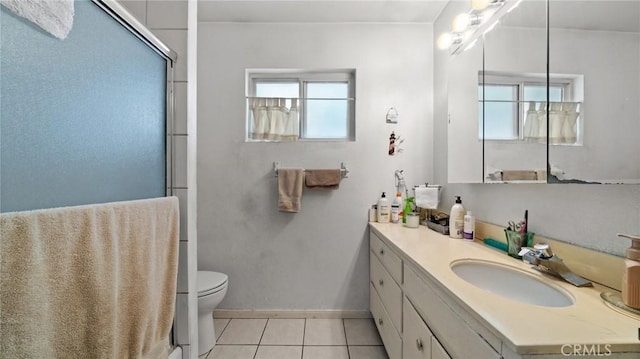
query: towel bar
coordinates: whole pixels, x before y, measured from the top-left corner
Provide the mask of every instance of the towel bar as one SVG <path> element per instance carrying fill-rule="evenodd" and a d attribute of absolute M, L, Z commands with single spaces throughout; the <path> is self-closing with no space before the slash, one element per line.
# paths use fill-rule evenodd
<path fill-rule="evenodd" d="M 348 174 L 349 172 L 344 163 L 343 161 L 340 166 L 341 178 L 348 178 Z M 273 170 L 276 178 L 278 175 L 278 171 L 280 166 L 278 162 L 273 162 Z"/>

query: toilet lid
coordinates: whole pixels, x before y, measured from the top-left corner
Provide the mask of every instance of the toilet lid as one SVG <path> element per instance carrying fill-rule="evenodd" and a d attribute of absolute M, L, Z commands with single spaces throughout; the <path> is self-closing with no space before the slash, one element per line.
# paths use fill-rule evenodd
<path fill-rule="evenodd" d="M 198 287 L 198 293 L 199 295 L 217 291 L 219 287 L 223 287 L 228 282 L 228 277 L 226 274 L 217 272 L 209 271 L 198 271 L 197 281 Z"/>

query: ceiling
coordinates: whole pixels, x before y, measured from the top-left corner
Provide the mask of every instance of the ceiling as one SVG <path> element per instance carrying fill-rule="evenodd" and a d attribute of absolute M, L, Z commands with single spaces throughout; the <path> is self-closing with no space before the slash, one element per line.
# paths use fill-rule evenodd
<path fill-rule="evenodd" d="M 279 22 L 312 23 L 370 22 L 377 23 L 433 23 L 449 0 L 286 0 L 282 1 L 262 0 L 198 0 L 198 22 L 246 22 L 275 23 Z"/>

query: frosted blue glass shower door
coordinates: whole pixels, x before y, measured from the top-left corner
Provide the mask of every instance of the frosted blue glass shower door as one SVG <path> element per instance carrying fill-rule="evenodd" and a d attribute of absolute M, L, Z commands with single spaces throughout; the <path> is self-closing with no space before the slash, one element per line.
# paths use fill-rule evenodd
<path fill-rule="evenodd" d="M 75 2 L 74 26 L 66 39 L 61 41 L 0 6 L 0 210 L 4 212 L 156 197 L 166 195 L 167 60 L 134 35 L 94 3 L 84 0 Z"/>

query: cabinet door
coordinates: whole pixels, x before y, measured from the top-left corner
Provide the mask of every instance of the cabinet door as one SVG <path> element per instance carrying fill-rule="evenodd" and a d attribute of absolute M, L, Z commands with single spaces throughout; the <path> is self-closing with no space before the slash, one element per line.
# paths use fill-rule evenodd
<path fill-rule="evenodd" d="M 413 306 L 406 297 L 404 297 L 403 316 L 403 359 L 430 359 L 432 354 L 431 342 L 432 340 L 432 334 L 427 326 L 416 311 Z"/>
<path fill-rule="evenodd" d="M 434 359 L 452 359 L 440 344 L 435 337 L 432 337 L 431 340 L 432 341 L 431 346 L 431 358 Z"/>

